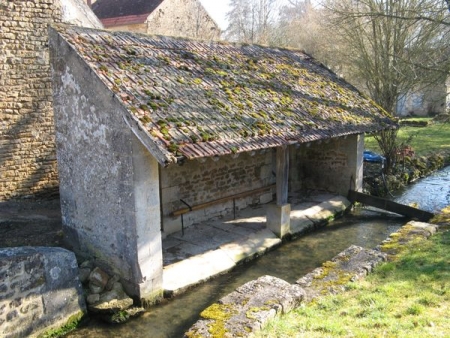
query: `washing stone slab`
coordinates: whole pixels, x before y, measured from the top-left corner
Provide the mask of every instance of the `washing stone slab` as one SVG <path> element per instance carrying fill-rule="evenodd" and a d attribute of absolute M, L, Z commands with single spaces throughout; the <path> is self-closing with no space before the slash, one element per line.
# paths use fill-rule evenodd
<path fill-rule="evenodd" d="M 197 256 L 193 256 L 182 261 L 164 267 L 163 272 L 163 287 L 165 294 L 174 295 L 184 292 L 188 288 L 208 280 L 212 277 L 230 271 L 235 265 L 235 263 L 224 251 L 220 250 L 212 250 Z"/>
<path fill-rule="evenodd" d="M 264 253 L 268 250 L 278 245 L 282 242 L 279 238 L 268 229 L 263 229 L 263 230 L 250 234 L 247 238 L 237 241 L 224 244 L 220 246 L 220 249 L 231 259 L 237 264 L 241 261 Z"/>

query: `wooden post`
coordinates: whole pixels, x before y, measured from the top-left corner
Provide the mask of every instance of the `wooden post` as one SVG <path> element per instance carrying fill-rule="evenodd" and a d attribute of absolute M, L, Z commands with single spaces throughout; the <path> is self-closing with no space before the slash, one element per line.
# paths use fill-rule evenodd
<path fill-rule="evenodd" d="M 277 147 L 276 166 L 276 191 L 277 205 L 280 206 L 287 204 L 288 200 L 288 189 L 289 167 L 289 149 L 287 146 Z"/>

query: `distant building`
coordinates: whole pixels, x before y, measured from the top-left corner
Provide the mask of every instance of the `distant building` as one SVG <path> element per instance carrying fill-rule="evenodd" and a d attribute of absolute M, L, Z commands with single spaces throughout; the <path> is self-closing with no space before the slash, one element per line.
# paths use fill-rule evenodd
<path fill-rule="evenodd" d="M 87 0 L 88 4 L 107 29 L 118 31 L 130 31 L 155 35 L 178 36 L 206 40 L 216 40 L 220 38 L 220 29 L 216 23 L 208 14 L 204 8 L 198 0 L 103 0 L 93 1 Z"/>
<path fill-rule="evenodd" d="M 446 83 L 429 87 L 424 89 L 413 90 L 402 95 L 400 95 L 397 103 L 396 114 L 398 116 L 431 116 L 444 113 L 450 109 L 450 100 L 449 96 L 450 88 L 450 77 Z"/>

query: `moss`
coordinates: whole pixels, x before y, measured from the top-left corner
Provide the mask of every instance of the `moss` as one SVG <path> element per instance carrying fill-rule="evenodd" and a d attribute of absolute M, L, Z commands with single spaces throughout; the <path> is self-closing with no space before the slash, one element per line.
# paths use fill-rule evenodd
<path fill-rule="evenodd" d="M 237 314 L 236 309 L 231 305 L 215 303 L 203 311 L 200 315 L 203 318 L 212 320 L 212 322 L 208 324 L 208 332 L 214 337 L 223 337 L 227 334 L 228 330 L 226 328 L 226 323 L 233 315 Z"/>
<path fill-rule="evenodd" d="M 198 141 L 198 136 L 194 134 L 192 134 L 188 137 L 190 137 L 193 143 L 197 143 Z"/>
<path fill-rule="evenodd" d="M 145 124 L 150 123 L 152 121 L 150 117 L 146 115 L 144 115 L 144 116 L 140 118 L 140 121 Z"/>
<path fill-rule="evenodd" d="M 262 307 L 253 307 L 246 311 L 246 316 L 248 319 L 252 319 L 254 320 L 258 318 L 254 315 L 260 312 L 267 311 L 271 310 L 269 306 L 264 306 Z"/>
<path fill-rule="evenodd" d="M 172 142 L 171 142 L 168 147 L 168 150 L 173 153 L 176 153 L 178 151 L 179 147 L 178 145 Z"/>
<path fill-rule="evenodd" d="M 336 267 L 336 263 L 335 262 L 327 261 L 322 264 L 322 273 L 318 275 L 314 276 L 314 279 L 322 279 L 329 275 L 331 269 L 335 268 Z"/>
<path fill-rule="evenodd" d="M 75 330 L 84 318 L 86 313 L 81 312 L 81 311 L 73 315 L 67 320 L 66 324 L 61 327 L 57 329 L 52 329 L 38 336 L 38 338 L 52 338 L 61 337 L 74 330 Z"/>

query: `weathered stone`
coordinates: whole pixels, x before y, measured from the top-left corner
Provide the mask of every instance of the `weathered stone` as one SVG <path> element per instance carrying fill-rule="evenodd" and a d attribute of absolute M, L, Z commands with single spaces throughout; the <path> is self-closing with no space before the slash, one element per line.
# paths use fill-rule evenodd
<path fill-rule="evenodd" d="M 120 277 L 117 275 L 113 275 L 108 281 L 108 282 L 105 287 L 105 290 L 110 291 L 112 290 L 115 284 L 116 283 L 120 281 Z"/>
<path fill-rule="evenodd" d="M 106 302 L 102 302 L 95 304 L 91 304 L 90 303 L 89 308 L 92 312 L 103 313 L 114 313 L 127 309 L 133 305 L 133 301 L 131 298 L 127 297 L 126 298 L 120 299 L 114 299 L 110 301 Z"/>
<path fill-rule="evenodd" d="M 5 278 L 2 282 L 7 289 L 5 293 L 0 293 L 0 307 L 1 337 L 14 337 L 35 336 L 51 327 L 57 327 L 66 324 L 69 319 L 83 314 L 86 310 L 80 282 L 78 278 L 78 270 L 75 255 L 69 251 L 59 248 L 28 247 L 0 249 L 0 275 L 4 273 Z"/>
<path fill-rule="evenodd" d="M 89 276 L 91 272 L 91 269 L 87 268 L 80 268 L 79 270 L 79 274 L 80 282 L 84 284 L 85 283 L 88 281 Z"/>
<path fill-rule="evenodd" d="M 300 304 L 306 294 L 303 289 L 297 285 L 292 285 L 287 282 L 275 277 L 269 276 L 263 276 L 258 279 L 247 283 L 240 287 L 211 306 L 201 313 L 201 319 L 191 327 L 185 336 L 214 337 L 222 336 L 225 337 L 244 337 L 257 330 L 271 318 L 278 314 L 287 312 Z"/>
<path fill-rule="evenodd" d="M 99 302 L 100 300 L 100 294 L 96 293 L 94 294 L 89 294 L 86 298 L 86 302 L 89 304 L 94 304 Z"/>
<path fill-rule="evenodd" d="M 89 276 L 89 281 L 90 285 L 101 287 L 102 289 L 103 290 L 107 284 L 109 279 L 110 278 L 108 274 L 98 267 L 97 267 L 92 270 L 92 271 Z"/>
<path fill-rule="evenodd" d="M 296 283 L 302 287 L 307 292 L 307 300 L 310 301 L 315 298 L 328 294 L 334 294 L 339 293 L 345 290 L 345 285 L 350 282 L 358 280 L 364 277 L 373 270 L 374 267 L 387 259 L 387 255 L 379 251 L 367 249 L 356 246 L 351 246 L 336 256 L 330 261 L 323 263 L 321 267 L 315 269 L 310 273 L 299 279 Z"/>

